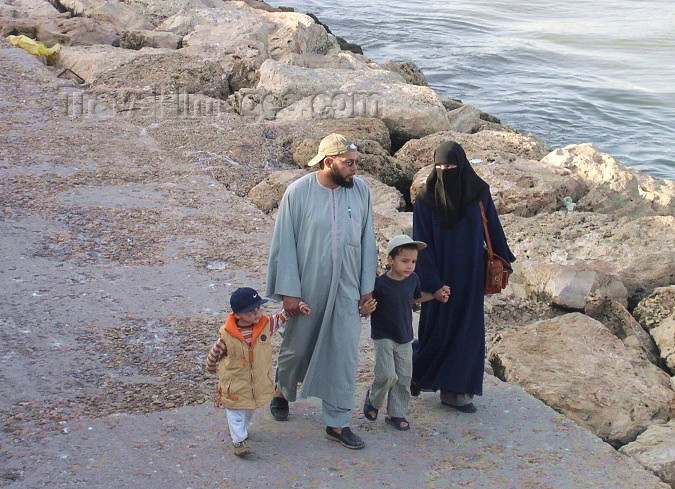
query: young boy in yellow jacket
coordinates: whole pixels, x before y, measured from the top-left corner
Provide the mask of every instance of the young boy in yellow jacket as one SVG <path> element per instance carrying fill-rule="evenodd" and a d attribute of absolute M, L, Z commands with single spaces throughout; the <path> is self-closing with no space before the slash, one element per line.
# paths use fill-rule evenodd
<path fill-rule="evenodd" d="M 286 312 L 282 311 L 273 316 L 263 316 L 261 306 L 269 301 L 263 298 L 252 288 L 244 287 L 236 290 L 230 297 L 231 313 L 219 331 L 219 337 L 209 352 L 206 363 L 207 371 L 219 375 L 217 404 L 225 407 L 235 455 L 242 456 L 250 454 L 252 450 L 247 441 L 248 429 L 254 410 L 270 402 L 275 390 L 272 368 L 272 352 L 271 337 L 288 319 Z M 311 312 L 309 305 L 301 302 L 300 311 L 308 316 Z"/>

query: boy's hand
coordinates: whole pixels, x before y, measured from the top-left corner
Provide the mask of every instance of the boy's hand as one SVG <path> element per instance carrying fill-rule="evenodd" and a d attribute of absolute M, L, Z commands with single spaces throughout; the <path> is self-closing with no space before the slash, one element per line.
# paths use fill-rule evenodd
<path fill-rule="evenodd" d="M 450 292 L 450 287 L 446 285 L 445 285 L 439 289 L 435 292 L 434 291 L 433 297 L 438 301 L 443 303 L 447 303 L 449 299 L 451 291 Z"/>
<path fill-rule="evenodd" d="M 302 314 L 306 315 L 310 315 L 311 313 L 311 309 L 309 305 L 303 302 L 301 302 L 299 306 L 299 310 Z"/>
<path fill-rule="evenodd" d="M 372 297 L 365 300 L 360 306 L 359 311 L 360 315 L 365 318 L 369 317 L 376 309 L 377 305 L 377 301 Z"/>

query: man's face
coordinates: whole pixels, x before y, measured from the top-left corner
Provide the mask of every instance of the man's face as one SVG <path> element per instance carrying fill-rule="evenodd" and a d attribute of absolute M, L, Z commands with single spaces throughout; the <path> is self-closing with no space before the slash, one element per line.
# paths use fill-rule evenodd
<path fill-rule="evenodd" d="M 357 151 L 353 151 L 339 155 L 326 157 L 325 164 L 331 169 L 329 174 L 332 181 L 337 185 L 347 188 L 353 187 L 353 177 L 356 173 L 357 167 L 357 159 L 358 155 Z"/>

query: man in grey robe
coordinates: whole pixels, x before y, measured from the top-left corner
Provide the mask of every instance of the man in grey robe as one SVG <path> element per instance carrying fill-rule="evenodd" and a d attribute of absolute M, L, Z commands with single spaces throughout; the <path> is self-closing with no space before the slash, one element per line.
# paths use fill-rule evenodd
<path fill-rule="evenodd" d="M 377 254 L 372 215 L 372 203 L 368 186 L 362 179 L 355 177 L 358 153 L 355 145 L 340 134 L 331 134 L 321 141 L 318 154 L 307 165 L 320 164 L 320 169 L 301 178 L 288 187 L 280 204 L 271 245 L 268 269 L 266 296 L 283 301 L 285 310 L 293 317 L 287 322 L 280 351 L 276 376 L 277 391 L 270 407 L 275 420 L 285 420 L 288 415 L 288 401 L 295 401 L 298 383 L 302 383 L 301 397 L 316 397 L 321 399 L 327 437 L 349 448 L 363 448 L 364 442 L 350 430 L 350 411 L 354 405 L 361 329 L 361 308 L 371 302 L 377 263 Z M 313 308 L 310 316 L 297 315 L 300 298 Z"/>

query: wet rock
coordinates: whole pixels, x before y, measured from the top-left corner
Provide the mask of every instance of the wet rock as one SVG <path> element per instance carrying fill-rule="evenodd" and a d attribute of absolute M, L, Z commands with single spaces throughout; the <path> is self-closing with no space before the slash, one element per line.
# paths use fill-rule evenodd
<path fill-rule="evenodd" d="M 458 108 L 448 111 L 447 115 L 451 130 L 463 133 L 473 134 L 485 129 L 493 129 L 495 125 L 499 125 L 501 120 L 476 108 L 467 104 L 465 104 Z"/>
<path fill-rule="evenodd" d="M 497 376 L 506 381 L 515 383 L 556 410 L 566 415 L 614 446 L 619 446 L 634 440 L 637 436 L 655 422 L 669 420 L 675 406 L 675 393 L 670 389 L 669 378 L 658 368 L 630 350 L 598 321 L 579 313 L 573 313 L 551 319 L 540 321 L 503 333 L 489 352 L 489 359 Z"/>
<path fill-rule="evenodd" d="M 406 61 L 399 63 L 390 60 L 380 66 L 401 76 L 407 83 L 422 86 L 429 86 L 425 76 L 419 67 L 414 62 Z"/>

